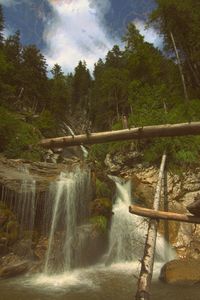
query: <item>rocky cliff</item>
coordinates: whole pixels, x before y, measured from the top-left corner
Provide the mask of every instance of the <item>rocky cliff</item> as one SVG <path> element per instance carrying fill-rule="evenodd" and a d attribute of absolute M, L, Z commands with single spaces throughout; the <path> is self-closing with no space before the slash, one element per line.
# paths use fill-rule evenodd
<path fill-rule="evenodd" d="M 148 164 L 142 162 L 142 157 L 136 151 L 125 155 L 121 154 L 112 155 L 108 154 L 105 161 L 107 167 L 107 171 L 131 179 L 132 183 L 132 190 L 133 200 L 134 200 L 141 205 L 151 208 L 158 176 L 159 166 L 151 166 Z M 168 170 L 167 175 L 168 201 L 168 207 L 169 211 L 184 213 L 189 213 L 185 207 L 192 202 L 197 194 L 200 193 L 200 168 L 181 172 L 173 172 Z M 179 257 L 184 258 L 200 258 L 200 225 L 191 224 L 174 222 L 168 222 L 169 230 L 169 239 L 172 245 L 176 250 Z M 164 233 L 164 229 L 163 222 L 160 222 L 160 226 L 159 230 Z M 161 209 L 163 209 L 163 198 L 162 196 L 161 205 Z"/>

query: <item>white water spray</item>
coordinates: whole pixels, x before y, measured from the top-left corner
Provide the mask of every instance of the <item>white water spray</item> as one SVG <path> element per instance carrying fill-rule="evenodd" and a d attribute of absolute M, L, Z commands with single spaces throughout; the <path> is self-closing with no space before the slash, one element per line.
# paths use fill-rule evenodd
<path fill-rule="evenodd" d="M 112 176 L 111 175 L 111 179 L 115 182 L 116 186 L 116 201 L 113 208 L 114 215 L 112 221 L 110 236 L 109 248 L 108 255 L 108 259 L 107 263 L 117 262 L 117 263 L 121 262 L 134 261 L 142 258 L 143 253 L 145 240 L 147 232 L 148 224 L 144 218 L 129 213 L 128 208 L 131 204 L 131 182 Z M 162 236 L 158 233 L 157 239 L 156 250 L 156 259 L 164 261 L 165 259 L 166 248 L 168 248 L 169 259 L 173 259 L 175 255 L 174 252 L 167 243 Z"/>

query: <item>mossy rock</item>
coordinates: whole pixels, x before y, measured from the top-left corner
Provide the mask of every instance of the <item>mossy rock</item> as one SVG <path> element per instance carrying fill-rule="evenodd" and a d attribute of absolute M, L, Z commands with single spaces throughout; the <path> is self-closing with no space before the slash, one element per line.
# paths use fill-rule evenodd
<path fill-rule="evenodd" d="M 108 198 L 112 196 L 112 192 L 111 187 L 109 187 L 107 182 L 101 181 L 100 179 L 96 178 L 96 197 L 100 198 L 101 197 L 108 197 Z"/>
<path fill-rule="evenodd" d="M 11 220 L 7 223 L 7 232 L 9 233 L 16 232 L 17 231 L 18 233 L 19 229 L 19 225 L 17 221 Z"/>
<path fill-rule="evenodd" d="M 108 220 L 105 216 L 101 215 L 97 216 L 95 216 L 91 218 L 90 217 L 90 222 L 94 225 L 95 229 L 99 232 L 104 233 L 107 231 L 108 227 Z"/>
<path fill-rule="evenodd" d="M 91 215 L 94 216 L 99 216 L 101 215 L 107 217 L 105 218 L 110 218 L 112 214 L 112 201 L 108 198 L 96 198 L 91 204 Z"/>
<path fill-rule="evenodd" d="M 6 238 L 8 245 L 10 245 L 12 244 L 18 239 L 19 235 L 19 224 L 17 221 L 15 216 L 11 210 L 7 208 L 5 204 L 1 202 L 0 205 L 0 238 Z"/>
<path fill-rule="evenodd" d="M 19 236 L 19 233 L 17 229 L 13 230 L 11 233 L 7 233 L 6 238 L 7 236 L 8 242 L 8 244 L 11 245 L 17 241 Z"/>

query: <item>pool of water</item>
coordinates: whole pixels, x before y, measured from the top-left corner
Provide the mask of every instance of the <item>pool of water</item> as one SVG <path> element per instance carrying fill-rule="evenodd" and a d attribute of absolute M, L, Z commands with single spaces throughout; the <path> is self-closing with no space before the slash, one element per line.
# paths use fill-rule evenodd
<path fill-rule="evenodd" d="M 128 264 L 116 264 L 111 267 L 97 266 L 92 268 L 76 270 L 73 272 L 63 274 L 49 277 L 45 275 L 36 275 L 31 277 L 27 276 L 14 279 L 0 280 L 0 300 L 61 300 L 133 300 L 136 292 L 137 276 L 139 268 L 137 264 Z M 188 285 L 170 285 L 159 282 L 157 276 L 161 266 L 157 265 L 155 268 L 155 275 L 152 283 L 152 287 L 151 291 L 153 300 L 200 300 L 200 284 Z"/>

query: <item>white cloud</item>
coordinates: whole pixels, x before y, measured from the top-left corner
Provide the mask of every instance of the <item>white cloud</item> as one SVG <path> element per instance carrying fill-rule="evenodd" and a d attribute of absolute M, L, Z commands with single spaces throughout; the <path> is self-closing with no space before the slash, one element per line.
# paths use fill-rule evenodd
<path fill-rule="evenodd" d="M 9 6 L 18 4 L 23 1 L 17 0 L 0 0 L 0 4 L 4 5 L 5 6 Z"/>
<path fill-rule="evenodd" d="M 4 38 L 8 38 L 9 36 L 14 34 L 14 30 L 9 27 L 5 27 L 7 28 L 4 28 L 3 33 Z"/>
<path fill-rule="evenodd" d="M 138 30 L 139 30 L 140 34 L 144 36 L 145 41 L 150 43 L 154 44 L 155 47 L 162 48 L 163 43 L 163 39 L 162 38 L 154 28 L 151 27 L 149 28 L 144 27 L 146 26 L 144 22 L 140 20 L 137 20 L 133 22 Z"/>
<path fill-rule="evenodd" d="M 47 45 L 45 55 L 50 66 L 51 66 L 55 63 L 59 63 L 66 72 L 73 71 L 74 67 L 77 66 L 79 60 L 85 60 L 89 68 L 92 69 L 94 64 L 101 56 L 102 59 L 113 46 L 118 41 L 114 41 L 111 37 L 107 36 L 105 27 L 103 25 L 103 15 L 109 8 L 109 0 L 56 0 L 49 0 L 49 1 L 53 8 L 54 14 L 54 18 L 47 23 L 44 35 L 44 39 Z"/>

